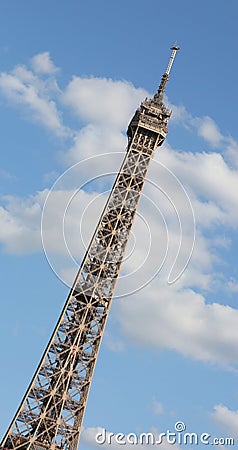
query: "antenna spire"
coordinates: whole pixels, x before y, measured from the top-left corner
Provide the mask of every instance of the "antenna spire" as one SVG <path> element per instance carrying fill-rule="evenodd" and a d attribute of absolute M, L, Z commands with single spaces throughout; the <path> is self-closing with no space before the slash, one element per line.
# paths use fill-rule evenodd
<path fill-rule="evenodd" d="M 179 46 L 175 45 L 174 44 L 171 48 L 172 52 L 169 60 L 168 65 L 165 72 L 162 77 L 161 82 L 159 86 L 158 90 L 154 97 L 156 99 L 154 100 L 158 100 L 162 101 L 162 97 L 165 90 L 166 85 L 168 80 L 172 65 L 176 55 L 177 51 L 181 50 L 180 49 Z"/>

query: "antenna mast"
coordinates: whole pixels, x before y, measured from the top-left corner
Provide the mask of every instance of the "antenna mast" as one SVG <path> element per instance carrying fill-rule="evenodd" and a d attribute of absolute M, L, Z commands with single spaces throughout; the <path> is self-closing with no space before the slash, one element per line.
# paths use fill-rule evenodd
<path fill-rule="evenodd" d="M 157 100 L 162 101 L 163 97 L 163 93 L 164 93 L 167 82 L 168 81 L 170 72 L 175 58 L 176 54 L 180 49 L 177 45 L 173 45 L 171 48 L 172 52 L 169 60 L 168 65 L 165 72 L 162 77 L 160 85 L 158 89 L 158 92 L 156 93 L 154 98 Z"/>

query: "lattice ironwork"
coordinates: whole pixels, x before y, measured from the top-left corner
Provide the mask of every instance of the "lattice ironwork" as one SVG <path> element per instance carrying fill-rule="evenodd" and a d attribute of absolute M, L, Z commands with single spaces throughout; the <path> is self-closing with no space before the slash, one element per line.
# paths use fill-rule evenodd
<path fill-rule="evenodd" d="M 88 395 L 102 337 L 120 268 L 138 203 L 143 187 L 149 164 L 156 148 L 161 145 L 167 134 L 167 124 L 171 113 L 163 104 L 163 94 L 173 60 L 178 49 L 174 45 L 167 70 L 163 76 L 158 91 L 152 99 L 146 99 L 137 110 L 128 127 L 128 145 L 127 152 L 95 232 L 60 317 L 41 361 L 19 408 L 1 444 L 3 448 L 25 450 L 66 449 L 77 450 Z"/>

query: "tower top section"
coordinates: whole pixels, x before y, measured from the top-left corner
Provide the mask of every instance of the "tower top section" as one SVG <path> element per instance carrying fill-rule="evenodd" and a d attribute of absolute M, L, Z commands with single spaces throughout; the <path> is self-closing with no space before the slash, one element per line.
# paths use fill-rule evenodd
<path fill-rule="evenodd" d="M 129 147 L 134 145 L 132 142 L 134 138 L 133 136 L 137 133 L 137 129 L 149 136 L 154 134 L 157 136 L 156 141 L 156 145 L 160 146 L 166 137 L 168 130 L 168 121 L 170 117 L 172 112 L 164 105 L 163 99 L 163 95 L 176 54 L 179 48 L 176 44 L 171 47 L 172 52 L 165 72 L 162 77 L 158 90 L 155 95 L 151 98 L 146 98 L 141 104 L 134 115 L 128 127 L 127 133 L 129 141 Z M 143 128 L 143 132 L 141 131 Z"/>
<path fill-rule="evenodd" d="M 171 48 L 172 52 L 169 60 L 168 65 L 165 72 L 162 77 L 161 82 L 159 86 L 158 90 L 154 97 L 155 100 L 161 102 L 162 102 L 163 96 L 167 82 L 168 81 L 170 72 L 175 58 L 176 54 L 180 49 L 179 46 L 175 45 L 174 44 Z"/>

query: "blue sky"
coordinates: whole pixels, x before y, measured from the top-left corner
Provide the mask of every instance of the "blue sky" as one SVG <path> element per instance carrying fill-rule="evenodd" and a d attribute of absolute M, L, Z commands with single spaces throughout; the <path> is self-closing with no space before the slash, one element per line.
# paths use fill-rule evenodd
<path fill-rule="evenodd" d="M 167 100 L 173 111 L 166 143 L 157 153 L 149 175 L 150 180 L 165 188 L 178 207 L 184 229 L 183 258 L 188 257 L 192 238 L 191 211 L 169 170 L 179 179 L 189 195 L 196 218 L 196 236 L 194 252 L 186 270 L 177 283 L 168 286 L 167 277 L 176 253 L 179 236 L 178 225 L 165 197 L 148 183 L 144 193 L 161 209 L 161 215 L 145 197 L 138 211 L 149 223 L 154 251 L 144 266 L 142 274 L 120 280 L 117 293 L 134 289 L 141 280 L 147 280 L 163 259 L 165 231 L 162 215 L 166 222 L 170 239 L 168 257 L 161 271 L 148 286 L 133 295 L 115 299 L 103 341 L 86 412 L 81 448 L 94 448 L 94 430 L 102 426 L 109 431 L 122 433 L 172 429 L 177 420 L 185 421 L 188 431 L 223 436 L 237 435 L 238 413 L 237 365 L 238 359 L 238 314 L 237 310 L 238 274 L 236 261 L 237 237 L 238 149 L 237 114 L 237 60 L 236 56 L 238 7 L 236 0 L 163 2 L 159 0 L 143 1 L 58 1 L 2 0 L 0 7 L 0 110 L 1 132 L 0 189 L 0 252 L 2 280 L 1 322 L 0 433 L 4 433 L 24 393 L 43 351 L 68 292 L 67 283 L 76 269 L 65 250 L 61 233 L 63 207 L 76 189 L 93 177 L 117 170 L 126 145 L 125 130 L 133 112 L 142 99 L 156 90 L 170 54 L 169 48 L 175 41 L 181 46 L 167 88 Z M 79 224 L 83 213 L 82 232 L 87 242 L 95 226 L 99 212 L 113 177 L 101 176 L 99 180 L 84 188 L 68 210 L 65 224 L 66 242 L 78 262 L 83 257 L 83 243 L 78 241 Z M 127 275 L 137 267 L 146 250 L 140 237 L 144 233 L 143 222 L 139 217 L 135 224 L 136 252 L 124 263 L 123 274 Z M 53 184 L 68 168 L 69 172 L 52 191 L 43 235 L 52 270 L 43 251 L 40 232 L 40 223 L 44 201 Z M 89 157 L 95 158 L 72 171 L 72 165 Z M 158 163 L 167 166 L 164 173 Z M 102 153 L 111 154 L 105 158 Z"/>

